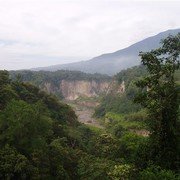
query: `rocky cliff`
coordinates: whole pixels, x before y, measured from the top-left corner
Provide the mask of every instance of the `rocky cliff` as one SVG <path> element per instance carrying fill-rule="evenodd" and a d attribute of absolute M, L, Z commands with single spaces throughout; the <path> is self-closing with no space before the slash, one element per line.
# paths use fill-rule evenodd
<path fill-rule="evenodd" d="M 78 98 L 79 97 L 94 97 L 107 91 L 109 87 L 109 82 L 97 82 L 93 80 L 91 81 L 83 81 L 85 80 L 79 81 L 69 81 L 63 80 L 60 85 L 60 87 L 63 97 L 65 97 L 65 99 L 72 100 L 74 100 Z"/>
<path fill-rule="evenodd" d="M 91 81 L 85 80 L 62 80 L 58 86 L 53 85 L 51 82 L 45 82 L 42 88 L 44 88 L 42 89 L 50 93 L 57 94 L 57 93 L 62 94 L 63 97 L 67 100 L 75 100 L 80 97 L 96 97 L 104 93 L 111 93 L 114 91 L 116 91 L 118 93 L 122 93 L 125 91 L 125 87 L 124 83 L 120 84 L 120 85 L 115 81 L 101 81 L 103 82 L 92 80 Z"/>

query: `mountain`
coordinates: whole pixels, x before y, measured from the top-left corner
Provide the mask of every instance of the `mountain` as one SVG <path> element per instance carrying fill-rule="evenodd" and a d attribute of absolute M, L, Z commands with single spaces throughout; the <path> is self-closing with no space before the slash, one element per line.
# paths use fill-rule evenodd
<path fill-rule="evenodd" d="M 104 74 L 113 75 L 124 69 L 140 64 L 140 59 L 138 55 L 140 51 L 144 52 L 149 51 L 152 49 L 156 49 L 156 48 L 160 47 L 160 41 L 165 38 L 169 35 L 174 35 L 180 32 L 180 29 L 176 29 L 172 30 L 168 30 L 160 33 L 154 36 L 147 38 L 128 47 L 117 51 L 112 53 L 109 53 L 98 56 L 86 61 L 81 61 L 79 62 L 60 65 L 57 65 L 46 67 L 32 69 L 35 70 L 41 70 L 54 71 L 62 69 L 69 70 L 76 70 L 88 73 L 99 73 Z"/>

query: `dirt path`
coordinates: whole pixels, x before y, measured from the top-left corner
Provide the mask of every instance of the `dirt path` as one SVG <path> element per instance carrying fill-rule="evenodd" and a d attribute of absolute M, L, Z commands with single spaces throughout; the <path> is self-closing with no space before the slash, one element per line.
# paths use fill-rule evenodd
<path fill-rule="evenodd" d="M 94 108 L 88 106 L 82 105 L 76 104 L 78 103 L 70 102 L 65 102 L 68 104 L 73 108 L 75 112 L 78 117 L 78 121 L 80 121 L 82 123 L 93 126 L 101 128 L 103 128 L 102 124 L 101 126 L 100 124 L 97 119 L 96 119 L 92 117 L 94 113 Z"/>

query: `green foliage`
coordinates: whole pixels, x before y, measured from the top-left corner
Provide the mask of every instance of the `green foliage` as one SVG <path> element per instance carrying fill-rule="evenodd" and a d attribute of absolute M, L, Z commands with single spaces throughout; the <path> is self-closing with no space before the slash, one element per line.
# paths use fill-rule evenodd
<path fill-rule="evenodd" d="M 136 134 L 134 133 L 128 132 L 126 133 L 122 136 L 120 140 L 119 155 L 120 156 L 126 159 L 127 162 L 129 162 L 133 163 L 135 161 L 137 154 L 138 151 L 141 146 L 146 140 L 146 138 L 142 136 Z"/>
<path fill-rule="evenodd" d="M 102 134 L 101 134 L 97 137 L 94 138 L 93 143 L 92 150 L 96 156 L 109 159 L 115 160 L 117 155 L 118 149 L 119 144 L 117 139 L 112 136 L 111 134 L 104 133 Z"/>
<path fill-rule="evenodd" d="M 125 81 L 125 85 L 128 87 L 132 82 L 137 80 L 138 79 L 142 78 L 142 76 L 144 76 L 148 73 L 145 67 L 145 66 L 140 65 L 142 66 L 137 66 L 123 70 L 116 75 L 115 76 L 117 80 L 121 83 L 123 81 Z"/>
<path fill-rule="evenodd" d="M 8 145 L 5 146 L 5 147 L 0 150 L 0 178 L 3 179 L 26 179 L 30 177 L 31 174 L 32 176 L 33 170 L 32 166 L 31 166 L 29 161 L 24 155 L 20 154 L 13 148 Z"/>
<path fill-rule="evenodd" d="M 175 174 L 175 173 L 170 170 L 161 169 L 159 166 L 155 166 L 153 165 L 145 169 L 141 172 L 140 173 L 139 179 L 142 180 L 146 180 L 144 179 L 149 180 L 178 180 L 180 177 L 180 176 Z"/>
<path fill-rule="evenodd" d="M 148 125 L 151 133 L 150 136 L 152 149 L 151 154 L 152 158 L 154 158 L 154 161 L 163 167 L 168 168 L 177 168 L 178 150 L 178 141 L 177 136 L 178 128 L 177 124 L 179 107 L 178 100 L 178 90 L 175 83 L 174 76 L 175 70 L 179 69 L 180 41 L 180 34 L 174 36 L 170 36 L 166 39 L 162 41 L 162 47 L 156 50 L 152 50 L 151 52 L 141 53 L 142 62 L 147 68 L 149 75 L 143 79 L 137 82 L 137 86 L 142 87 L 142 92 L 137 96 L 136 101 L 140 103 L 148 109 L 148 115 L 149 121 Z M 146 87 L 148 90 L 146 91 Z"/>
<path fill-rule="evenodd" d="M 50 143 L 50 150 L 49 152 L 51 168 L 50 169 L 51 174 L 57 179 L 71 179 L 76 176 L 76 165 L 77 160 L 76 158 L 75 151 L 74 153 L 67 145 L 67 139 L 63 138 L 60 139 L 56 139 Z"/>
<path fill-rule="evenodd" d="M 137 67 L 130 68 L 126 70 L 124 70 L 119 73 L 114 77 L 119 83 L 125 82 L 125 92 L 122 94 L 110 94 L 110 93 L 104 96 L 101 100 L 101 101 L 100 105 L 96 108 L 95 112 L 95 116 L 101 118 L 99 117 L 104 117 L 106 113 L 111 112 L 121 114 L 126 114 L 135 112 L 139 111 L 142 107 L 140 105 L 133 103 L 133 99 L 138 92 L 140 90 L 136 87 L 135 82 L 136 80 L 141 79 L 143 75 L 147 74 L 147 72 L 144 66 L 135 66 Z"/>
<path fill-rule="evenodd" d="M 13 98 L 17 98 L 17 94 L 13 91 L 12 87 L 9 85 L 10 81 L 8 72 L 6 71 L 0 71 L 0 110 L 4 108 L 9 101 Z"/>
<path fill-rule="evenodd" d="M 90 80 L 100 81 L 104 81 L 111 80 L 111 77 L 106 75 L 98 74 L 89 74 L 78 71 L 59 70 L 54 72 L 46 71 L 11 71 L 11 78 L 15 80 L 16 78 L 17 80 L 17 75 L 19 75 L 21 76 L 21 80 L 25 82 L 30 82 L 38 86 L 41 85 L 42 85 L 46 82 L 50 82 L 56 87 L 58 87 L 61 81 L 64 80 L 71 80 L 69 81 L 76 80 L 87 80 L 92 81 Z"/>
<path fill-rule="evenodd" d="M 61 179 L 71 179 L 76 176 L 72 173 L 78 171 L 73 169 L 77 161 L 71 147 L 68 147 L 68 140 L 63 142 L 61 148 L 55 140 L 59 138 L 64 139 L 62 138 L 68 139 L 68 134 L 66 129 L 71 127 L 76 128 L 79 124 L 76 119 L 76 116 L 73 110 L 68 106 L 59 102 L 56 98 L 41 91 L 36 87 L 30 84 L 20 82 L 20 80 L 16 81 L 10 81 L 7 72 L 0 71 L 0 77 L 1 83 L 0 90 L 4 99 L 0 100 L 1 109 L 0 112 L 0 179 L 52 179 L 56 178 Z M 55 154 L 62 159 L 55 161 L 54 156 Z M 68 165 L 72 162 L 71 166 Z"/>
<path fill-rule="evenodd" d="M 112 180 L 118 180 L 122 179 L 124 180 L 128 180 L 132 178 L 134 174 L 134 170 L 132 166 L 127 164 L 122 164 L 124 165 L 115 165 L 113 170 L 111 170 L 113 171 L 109 173 L 109 177 L 110 176 Z"/>
<path fill-rule="evenodd" d="M 27 71 L 15 72 L 11 72 L 11 76 L 15 81 L 10 80 L 7 71 L 0 71 L 0 179 L 60 179 L 64 180 L 78 179 L 97 180 L 101 179 L 105 180 L 136 179 L 177 179 L 180 177 L 173 171 L 168 169 L 174 169 L 178 163 L 176 156 L 178 154 L 177 147 L 177 137 L 178 129 L 180 124 L 177 120 L 179 96 L 177 91 L 179 87 L 174 84 L 179 82 L 179 71 L 175 68 L 179 66 L 176 60 L 179 55 L 179 35 L 176 37 L 168 37 L 163 43 L 162 48 L 141 55 L 145 66 L 136 67 L 123 71 L 116 75 L 116 79 L 120 82 L 125 81 L 126 91 L 123 95 L 109 94 L 103 98 L 101 104 L 96 111 L 96 116 L 104 118 L 105 128 L 101 129 L 84 125 L 78 122 L 75 114 L 71 107 L 62 103 L 54 96 L 47 94 L 31 84 L 22 81 L 32 82 L 37 85 L 41 85 L 46 82 L 52 81 L 56 87 L 62 79 L 71 80 L 90 80 L 103 81 L 111 78 L 99 75 L 86 75 L 80 72 L 61 71 L 53 72 L 33 72 Z M 134 84 L 134 80 L 141 80 L 138 85 L 142 86 L 142 93 L 139 99 L 142 105 L 136 105 L 132 103 L 132 99 L 140 91 Z M 142 130 L 147 132 L 147 125 L 151 132 L 150 136 L 143 137 L 142 135 L 138 135 Z M 143 74 L 148 77 L 142 79 Z M 145 90 L 147 85 L 150 91 Z M 142 109 L 142 106 L 150 110 Z M 154 165 L 159 163 L 161 167 Z"/>
<path fill-rule="evenodd" d="M 96 180 L 101 179 L 106 180 L 110 180 L 110 178 L 108 174 L 113 168 L 115 164 L 115 163 L 106 159 L 94 158 L 96 157 L 86 155 L 86 156 L 80 159 L 78 166 L 78 173 L 81 178 L 80 178 L 81 180 L 85 179 L 90 180 Z"/>
<path fill-rule="evenodd" d="M 0 88 L 5 85 L 9 84 L 10 80 L 9 79 L 9 75 L 8 71 L 0 71 Z"/>
<path fill-rule="evenodd" d="M 67 105 L 60 102 L 59 101 L 55 96 L 51 95 L 48 94 L 31 84 L 27 83 L 25 83 L 13 82 L 12 87 L 19 97 L 21 99 L 25 101 L 30 104 L 35 103 L 39 101 L 42 101 L 49 110 L 50 115 L 52 119 L 59 121 L 63 124 L 68 122 L 69 124 L 74 125 L 76 126 L 78 123 L 76 120 L 77 117 L 76 116 L 73 110 Z"/>
<path fill-rule="evenodd" d="M 0 114 L 0 134 L 1 132 L 0 140 L 0 144 L 4 145 L 7 143 L 19 150 L 21 153 L 26 154 L 26 155 L 30 153 L 35 149 L 40 149 L 44 147 L 45 149 L 46 141 L 46 137 L 48 137 L 52 132 L 51 128 L 52 120 L 48 117 L 48 113 L 45 107 L 44 107 L 39 103 L 32 105 L 30 105 L 23 101 L 18 101 L 12 100 L 7 106 L 4 111 Z"/>
<path fill-rule="evenodd" d="M 107 113 L 105 117 L 105 121 L 108 128 L 110 128 L 117 125 L 122 127 L 123 128 L 127 130 L 134 129 L 138 129 L 136 130 L 146 128 L 145 123 L 144 125 L 144 121 L 146 117 L 145 118 L 142 114 L 142 117 L 140 112 L 136 112 L 138 113 L 134 113 L 126 115 L 119 114 L 113 113 Z"/>
<path fill-rule="evenodd" d="M 128 98 L 125 94 L 123 95 L 115 95 L 109 94 L 105 96 L 104 96 L 101 102 L 100 106 L 97 107 L 95 111 L 95 116 L 100 118 L 101 117 L 105 116 L 106 113 L 111 112 L 115 113 L 124 114 L 135 112 L 139 110 L 140 110 L 141 106 L 134 104 L 131 99 Z"/>

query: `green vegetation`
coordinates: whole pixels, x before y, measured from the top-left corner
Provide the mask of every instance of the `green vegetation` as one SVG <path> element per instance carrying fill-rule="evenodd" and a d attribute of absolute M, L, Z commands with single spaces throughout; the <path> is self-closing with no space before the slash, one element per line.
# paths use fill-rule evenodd
<path fill-rule="evenodd" d="M 108 132 L 104 129 L 100 129 L 83 125 L 77 122 L 76 116 L 70 107 L 60 102 L 54 97 L 45 93 L 38 88 L 28 83 L 25 83 L 18 80 L 14 81 L 9 79 L 9 75 L 7 71 L 0 71 L 0 90 L 1 94 L 0 105 L 0 178 L 3 179 L 83 179 L 112 179 L 124 170 L 128 169 L 128 175 L 120 175 L 123 177 L 129 177 L 131 173 L 131 164 L 137 150 L 131 150 L 132 156 L 126 160 L 127 155 L 119 152 L 125 151 L 130 146 L 125 142 L 121 144 L 121 140 Z M 138 139 L 143 137 L 136 135 Z M 121 138 L 125 138 L 126 134 Z M 134 168 L 132 168 L 132 172 L 134 172 Z"/>
<path fill-rule="evenodd" d="M 54 178 L 58 172 L 60 176 L 65 173 L 73 177 L 73 168 L 67 172 L 69 170 L 64 170 L 66 161 L 71 164 L 74 162 L 65 159 L 65 154 L 60 150 L 58 155 L 63 157 L 63 159 L 59 159 L 55 166 L 58 168 L 53 168 L 52 165 L 54 153 L 53 151 L 58 151 L 59 146 L 60 147 L 64 148 L 62 143 L 64 138 L 68 139 L 68 134 L 67 127 L 76 127 L 80 124 L 76 121 L 76 116 L 70 107 L 57 101 L 57 99 L 41 91 L 33 85 L 10 80 L 7 71 L 0 71 L 0 90 L 1 94 L 0 105 L 0 155 L 1 153 L 0 162 L 0 179 L 31 179 Z M 58 142 L 55 145 L 54 142 Z"/>
<path fill-rule="evenodd" d="M 180 40 L 180 33 L 176 36 L 170 36 L 162 42 L 162 47 L 147 53 L 141 53 L 142 61 L 143 65 L 127 69 L 122 71 L 115 76 L 119 83 L 125 82 L 126 92 L 122 94 L 109 94 L 101 99 L 101 103 L 97 108 L 95 112 L 96 117 L 101 118 L 101 122 L 105 125 L 109 133 L 120 139 L 122 145 L 123 138 L 128 143 L 131 138 L 133 139 L 130 134 L 128 134 L 129 131 L 134 134 L 141 134 L 148 137 L 136 144 L 141 144 L 141 150 L 137 149 L 134 147 L 132 148 L 140 158 L 132 158 L 136 166 L 144 169 L 142 173 L 140 173 L 139 179 L 177 179 L 178 177 L 173 174 L 173 171 L 177 171 L 179 167 L 179 133 L 180 129 L 179 108 L 179 92 L 180 72 L 179 68 Z M 140 105 L 140 106 L 133 104 L 134 98 Z M 132 152 L 126 157 L 126 161 L 133 153 Z M 126 151 L 123 152 L 124 156 L 128 150 L 126 147 Z M 135 138 L 132 142 L 136 142 Z M 120 152 L 122 154 L 122 148 Z M 169 169 L 167 171 L 163 169 Z"/>
<path fill-rule="evenodd" d="M 16 80 L 22 82 L 28 82 L 42 89 L 47 89 L 46 86 L 47 85 L 50 90 L 47 91 L 53 93 L 53 95 L 57 96 L 59 99 L 63 99 L 63 96 L 61 91 L 59 90 L 62 80 L 70 81 L 74 81 L 78 80 L 83 81 L 93 81 L 100 82 L 109 81 L 113 78 L 107 75 L 97 74 L 99 73 L 93 74 L 89 74 L 77 71 L 59 70 L 54 72 L 46 71 L 35 71 L 24 70 L 20 71 L 11 71 L 10 73 L 11 79 Z"/>
<path fill-rule="evenodd" d="M 162 167 L 174 169 L 178 168 L 178 162 L 179 150 L 178 152 L 179 144 L 178 137 L 177 135 L 180 129 L 178 127 L 178 113 L 179 109 L 178 94 L 178 88 L 175 82 L 174 78 L 174 74 L 176 70 L 180 67 L 179 61 L 180 49 L 180 33 L 176 36 L 169 36 L 167 39 L 163 40 L 163 46 L 157 50 L 153 50 L 150 52 L 140 54 L 142 61 L 143 65 L 146 65 L 149 75 L 136 83 L 142 90 L 140 94 L 136 97 L 136 101 L 138 102 L 148 110 L 148 117 L 149 121 L 148 125 L 151 133 L 150 138 L 152 150 L 151 151 L 151 157 L 156 163 Z M 166 160 L 166 163 L 162 162 Z M 147 89 L 146 91 L 143 89 Z"/>
<path fill-rule="evenodd" d="M 147 71 L 145 67 L 146 66 L 140 65 L 142 66 L 137 66 L 123 70 L 115 75 L 115 76 L 118 81 L 118 82 L 122 83 L 120 82 L 124 81 L 126 82 L 126 86 L 129 86 L 132 81 L 142 78 L 142 76 L 148 75 L 147 74 L 148 72 Z"/>
<path fill-rule="evenodd" d="M 117 124 L 123 128 L 127 130 L 134 129 L 138 130 L 142 129 L 146 127 L 145 124 L 145 122 L 141 120 L 145 118 L 145 116 L 146 115 L 142 114 L 142 117 L 138 117 L 138 116 L 140 113 L 141 112 L 129 114 L 128 115 L 124 115 L 108 112 L 105 116 L 105 122 L 107 125 L 109 130 L 110 126 L 113 127 L 115 127 Z"/>
<path fill-rule="evenodd" d="M 111 77 L 107 75 L 97 74 L 99 73 L 93 74 L 89 74 L 78 71 L 59 70 L 54 72 L 46 71 L 32 71 L 25 70 L 21 71 L 12 71 L 10 72 L 12 80 L 13 79 L 19 79 L 22 81 L 26 82 L 30 82 L 34 84 L 35 85 L 42 85 L 47 82 L 51 82 L 53 85 L 58 86 L 62 80 L 87 80 L 92 81 L 90 80 L 100 81 L 104 81 L 111 80 Z"/>
<path fill-rule="evenodd" d="M 107 114 L 105 113 L 111 112 L 120 114 L 124 114 L 136 112 L 141 109 L 141 106 L 133 103 L 132 101 L 132 97 L 130 100 L 126 95 L 126 94 L 109 94 L 105 96 L 101 99 L 101 101 L 100 105 L 96 108 L 95 112 L 95 116 L 99 118 L 103 117 Z"/>
<path fill-rule="evenodd" d="M 97 108 L 95 112 L 95 116 L 101 118 L 99 117 L 103 117 L 107 114 L 105 113 L 111 112 L 119 114 L 127 114 L 136 112 L 140 110 L 141 110 L 142 107 L 140 105 L 133 103 L 133 100 L 135 96 L 138 92 L 138 88 L 136 87 L 135 82 L 140 79 L 145 75 L 147 74 L 147 72 L 144 66 L 137 66 L 132 68 L 131 68 L 122 71 L 115 76 L 115 78 L 118 82 L 120 85 L 124 80 L 125 84 L 125 91 L 123 94 L 119 94 L 115 93 L 115 94 L 110 93 L 105 96 L 102 97 L 100 106 L 98 107 Z"/>
<path fill-rule="evenodd" d="M 174 37 L 170 36 L 163 43 L 162 48 L 153 51 L 149 53 L 142 54 L 142 59 L 146 70 L 142 67 L 136 67 L 120 73 L 117 76 L 120 83 L 124 79 L 126 86 L 126 92 L 122 95 L 117 96 L 115 94 L 102 98 L 102 102 L 96 111 L 96 115 L 100 117 L 105 127 L 101 129 L 84 125 L 78 122 L 75 114 L 71 107 L 61 102 L 55 97 L 44 92 L 27 81 L 32 81 L 32 77 L 24 76 L 27 78 L 22 80 L 23 76 L 16 76 L 12 74 L 10 80 L 8 71 L 0 71 L 0 179 L 55 179 L 69 180 L 73 179 L 88 180 L 117 180 L 126 179 L 139 180 L 179 179 L 178 168 L 179 162 L 177 158 L 179 151 L 178 142 L 179 122 L 178 118 L 179 106 L 179 87 L 175 81 L 179 82 L 178 72 L 174 70 L 179 68 L 179 35 Z M 34 78 L 34 84 L 42 82 L 40 74 L 46 77 L 45 72 L 33 73 Z M 135 105 L 132 101 L 138 92 L 140 94 L 136 99 L 141 105 Z M 138 84 L 141 88 L 136 87 L 134 82 L 138 80 Z M 136 72 L 139 68 L 143 68 L 141 72 Z M 37 80 L 34 74 L 38 76 Z M 56 78 L 54 81 L 59 82 Z M 146 78 L 142 78 L 145 74 Z M 176 75 L 174 79 L 174 72 Z"/>

